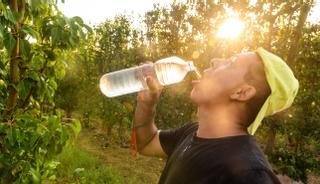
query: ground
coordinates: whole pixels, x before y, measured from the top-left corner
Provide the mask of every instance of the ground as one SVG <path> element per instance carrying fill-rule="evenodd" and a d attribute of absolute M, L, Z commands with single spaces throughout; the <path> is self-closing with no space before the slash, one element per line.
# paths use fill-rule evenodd
<path fill-rule="evenodd" d="M 97 156 L 101 160 L 103 164 L 111 165 L 114 169 L 120 172 L 121 176 L 123 176 L 126 183 L 131 183 L 130 178 L 135 178 L 135 180 L 140 181 L 144 183 L 157 183 L 159 178 L 165 162 L 163 159 L 154 157 L 147 157 L 139 155 L 135 156 L 132 156 L 128 147 L 119 146 L 119 144 L 108 143 L 106 140 L 106 134 L 103 130 L 96 128 L 83 128 L 79 135 L 78 139 L 76 143 L 80 149 L 85 150 L 91 154 Z"/>

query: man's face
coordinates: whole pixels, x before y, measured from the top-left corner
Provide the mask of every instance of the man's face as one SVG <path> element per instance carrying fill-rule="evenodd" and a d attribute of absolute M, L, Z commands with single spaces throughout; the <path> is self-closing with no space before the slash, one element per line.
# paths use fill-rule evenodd
<path fill-rule="evenodd" d="M 198 104 L 215 104 L 228 103 L 230 100 L 230 95 L 234 93 L 237 88 L 241 87 L 241 85 L 245 84 L 245 75 L 249 69 L 250 65 L 257 61 L 255 53 L 251 52 L 242 54 L 238 54 L 228 59 L 211 59 L 211 66 L 205 70 L 201 79 L 197 81 L 193 81 L 193 89 L 190 96 L 193 101 Z"/>

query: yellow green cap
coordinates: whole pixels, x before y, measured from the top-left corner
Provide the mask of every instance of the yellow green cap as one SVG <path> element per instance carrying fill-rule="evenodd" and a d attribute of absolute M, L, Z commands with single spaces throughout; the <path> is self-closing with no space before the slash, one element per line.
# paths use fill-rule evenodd
<path fill-rule="evenodd" d="M 256 131 L 264 117 L 271 115 L 286 109 L 291 106 L 295 97 L 297 94 L 299 86 L 299 82 L 295 77 L 292 71 L 286 63 L 281 58 L 266 50 L 262 48 L 258 48 L 256 51 L 263 61 L 266 78 L 271 90 L 271 94 L 266 100 L 255 119 L 255 120 L 248 128 L 248 132 L 253 135 Z"/>

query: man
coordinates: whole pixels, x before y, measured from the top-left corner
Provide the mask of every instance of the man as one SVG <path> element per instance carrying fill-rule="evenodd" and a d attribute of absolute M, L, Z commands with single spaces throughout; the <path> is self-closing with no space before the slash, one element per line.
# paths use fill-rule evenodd
<path fill-rule="evenodd" d="M 190 96 L 192 100 L 198 107 L 197 115 L 199 123 L 192 123 L 174 130 L 158 131 L 154 121 L 156 106 L 160 96 L 161 88 L 158 82 L 151 76 L 147 76 L 147 83 L 150 90 L 138 93 L 134 124 L 140 153 L 144 155 L 167 157 L 167 162 L 159 182 L 168 184 L 191 183 L 257 183 L 261 184 L 274 183 L 280 183 L 263 154 L 253 136 L 261 121 L 264 117 L 289 107 L 297 93 L 298 83 L 289 67 L 278 57 L 260 47 L 256 52 L 250 52 L 236 55 L 230 59 L 213 59 L 209 68 L 205 70 L 202 78 L 193 82 L 193 88 Z"/>

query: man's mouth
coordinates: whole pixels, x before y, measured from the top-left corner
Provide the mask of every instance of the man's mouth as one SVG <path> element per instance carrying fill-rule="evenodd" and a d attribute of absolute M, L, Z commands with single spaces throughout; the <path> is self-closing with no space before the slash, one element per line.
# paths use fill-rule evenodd
<path fill-rule="evenodd" d="M 200 83 L 200 80 L 192 80 L 192 85 L 194 86 Z"/>

